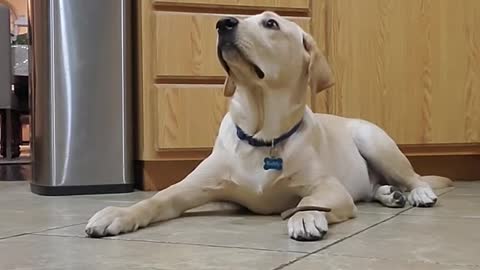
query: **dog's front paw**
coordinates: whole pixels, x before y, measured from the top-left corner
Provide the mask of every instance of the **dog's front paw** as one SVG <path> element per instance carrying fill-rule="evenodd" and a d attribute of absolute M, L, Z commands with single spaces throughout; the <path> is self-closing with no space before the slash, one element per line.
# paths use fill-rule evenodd
<path fill-rule="evenodd" d="M 409 202 L 412 206 L 423 207 L 432 207 L 437 201 L 437 197 L 433 191 L 430 187 L 417 187 L 411 191 L 408 197 Z"/>
<path fill-rule="evenodd" d="M 134 231 L 138 229 L 139 225 L 135 217 L 132 213 L 128 208 L 112 207 L 108 207 L 96 213 L 89 221 L 85 229 L 86 234 L 91 237 L 96 237 L 113 236 L 122 233 Z"/>
<path fill-rule="evenodd" d="M 289 220 L 288 223 L 288 233 L 291 238 L 300 241 L 314 241 L 322 239 L 328 230 L 328 223 L 324 213 L 317 211 L 304 211 L 295 213 Z"/>

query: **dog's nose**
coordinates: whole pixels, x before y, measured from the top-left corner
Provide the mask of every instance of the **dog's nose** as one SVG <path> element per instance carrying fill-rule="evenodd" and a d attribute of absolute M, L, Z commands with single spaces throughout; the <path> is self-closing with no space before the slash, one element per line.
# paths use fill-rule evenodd
<path fill-rule="evenodd" d="M 239 22 L 239 20 L 233 17 L 227 17 L 219 20 L 216 24 L 216 28 L 219 33 L 220 34 L 225 33 L 231 31 L 236 28 Z"/>

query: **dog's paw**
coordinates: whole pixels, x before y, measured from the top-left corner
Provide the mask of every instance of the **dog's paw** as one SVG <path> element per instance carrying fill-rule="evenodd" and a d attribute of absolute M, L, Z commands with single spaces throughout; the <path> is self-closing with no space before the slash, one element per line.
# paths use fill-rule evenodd
<path fill-rule="evenodd" d="M 328 230 L 328 223 L 324 213 L 317 211 L 302 211 L 294 214 L 288 221 L 288 233 L 291 238 L 300 241 L 314 241 L 322 239 Z"/>
<path fill-rule="evenodd" d="M 375 199 L 385 206 L 392 208 L 403 208 L 405 205 L 407 200 L 405 196 L 400 189 L 394 186 L 386 185 L 378 188 L 375 194 Z"/>
<path fill-rule="evenodd" d="M 432 207 L 437 201 L 437 197 L 433 191 L 430 187 L 417 187 L 411 191 L 408 197 L 408 199 L 409 203 L 413 206 L 420 207 Z"/>
<path fill-rule="evenodd" d="M 130 210 L 126 208 L 114 207 L 108 207 L 96 213 L 89 221 L 85 229 L 85 231 L 88 236 L 98 238 L 96 237 L 112 236 L 127 232 L 136 231 L 139 226 L 134 215 L 132 214 Z"/>

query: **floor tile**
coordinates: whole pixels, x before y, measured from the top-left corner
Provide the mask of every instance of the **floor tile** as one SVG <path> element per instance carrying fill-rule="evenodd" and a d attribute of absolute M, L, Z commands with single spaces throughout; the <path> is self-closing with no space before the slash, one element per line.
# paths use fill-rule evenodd
<path fill-rule="evenodd" d="M 435 189 L 434 191 L 438 196 L 442 196 L 454 190 L 455 189 L 457 188 L 455 187 L 446 187 L 448 188 Z"/>
<path fill-rule="evenodd" d="M 128 193 L 108 194 L 101 194 L 85 195 L 81 195 L 69 196 L 70 198 L 75 199 L 87 199 L 100 200 L 106 202 L 124 202 L 135 203 L 141 200 L 149 198 L 153 196 L 157 192 L 148 192 L 140 191 L 136 190 L 136 191 Z"/>
<path fill-rule="evenodd" d="M 127 202 L 114 202 L 110 201 L 108 202 L 90 199 L 73 199 L 66 197 L 43 197 L 34 195 L 32 196 L 22 196 L 22 199 L 15 198 L 15 196 L 7 197 L 0 196 L 0 211 L 16 213 L 35 214 L 47 214 L 61 216 L 76 216 L 85 218 L 91 216 L 97 211 L 102 209 L 107 206 L 111 205 L 126 206 L 131 204 Z"/>
<path fill-rule="evenodd" d="M 405 215 L 423 215 L 427 216 L 448 217 L 453 218 L 457 217 L 470 218 L 476 218 L 480 219 L 480 197 L 451 196 L 446 197 L 442 197 L 435 207 L 431 208 L 415 208 L 403 213 Z"/>
<path fill-rule="evenodd" d="M 480 185 L 469 183 L 461 183 L 461 187 L 456 187 L 452 190 L 441 196 L 437 204 L 432 208 L 414 208 L 402 213 L 405 215 L 424 215 L 442 217 L 480 218 Z"/>
<path fill-rule="evenodd" d="M 468 185 L 471 187 L 467 187 L 463 185 L 458 186 L 460 187 L 454 187 L 452 191 L 448 192 L 448 195 L 457 196 L 480 196 L 480 185 Z"/>
<path fill-rule="evenodd" d="M 208 206 L 192 210 L 181 218 L 157 224 L 134 233 L 100 240 L 85 238 L 84 228 L 87 221 L 95 212 L 107 206 L 126 206 L 152 196 L 155 192 L 138 192 L 119 194 L 49 197 L 32 194 L 27 182 L 0 182 L 0 269 L 135 269 L 273 269 L 309 252 L 326 248 L 318 253 L 287 266 L 283 269 L 436 269 L 473 269 L 480 270 L 480 236 L 477 232 L 480 225 L 480 182 L 455 182 L 455 188 L 437 190 L 436 194 L 443 194 L 435 208 L 418 208 L 388 209 L 376 203 L 360 203 L 358 217 L 347 222 L 331 226 L 326 240 L 317 242 L 297 242 L 288 238 L 286 223 L 277 216 L 255 216 L 244 212 L 232 211 L 212 212 Z"/>
<path fill-rule="evenodd" d="M 411 207 L 407 204 L 404 208 L 389 208 L 384 206 L 377 202 L 370 202 L 366 203 L 362 202 L 361 203 L 357 203 L 357 207 L 359 215 L 364 214 L 373 214 L 390 215 L 394 215 Z"/>
<path fill-rule="evenodd" d="M 480 189 L 480 181 L 455 181 L 454 183 L 454 187 L 459 188 L 473 189 L 477 191 L 479 191 Z"/>
<path fill-rule="evenodd" d="M 451 265 L 413 261 L 409 261 L 408 258 L 398 260 L 394 259 L 392 260 L 386 259 L 353 257 L 343 256 L 321 255 L 312 255 L 284 268 L 284 270 L 365 270 L 407 270 L 405 269 L 412 270 L 480 270 L 480 267 L 470 266 Z"/>
<path fill-rule="evenodd" d="M 29 185 L 27 181 L 0 181 L 0 192 L 3 196 L 7 196 L 13 193 L 17 193 L 16 194 L 20 193 L 25 194 L 30 193 Z"/>
<path fill-rule="evenodd" d="M 24 183 L 12 182 L 0 184 L 0 238 L 8 237 L 19 234 L 25 233 L 36 232 L 48 229 L 86 222 L 97 211 L 109 205 L 125 206 L 130 204 L 125 202 L 104 201 L 91 199 L 74 199 L 67 196 L 55 197 L 41 196 L 31 193 L 28 189 L 28 185 Z"/>
<path fill-rule="evenodd" d="M 326 246 L 388 218 L 386 215 L 371 215 L 363 214 L 356 218 L 340 224 L 332 225 L 325 240 L 313 242 L 300 242 L 289 239 L 287 232 L 287 223 L 276 216 L 261 216 L 245 215 L 223 216 L 188 216 L 152 225 L 139 231 L 114 237 L 115 239 L 132 240 L 143 240 L 173 243 L 179 243 L 200 244 L 229 247 L 249 248 L 296 252 L 311 252 Z M 42 234 L 73 236 L 85 236 L 84 225 L 80 225 L 67 228 L 48 231 Z"/>
<path fill-rule="evenodd" d="M 361 203 L 357 203 L 358 212 L 360 213 L 375 214 L 380 214 L 395 215 L 412 207 L 407 203 L 405 207 L 403 208 L 389 208 L 384 206 L 377 202 L 370 202 L 366 203 L 360 202 Z M 434 191 L 438 196 L 442 196 L 447 193 L 451 191 L 453 188 L 444 188 L 440 189 Z M 406 195 L 408 196 L 408 192 Z M 440 201 L 442 200 L 441 198 Z"/>
<path fill-rule="evenodd" d="M 238 269 L 242 270 L 259 269 L 272 269 L 296 258 L 299 254 L 281 252 L 228 248 L 222 248 L 199 246 L 165 244 L 133 241 L 103 240 L 84 238 L 29 235 L 0 241 L 0 269 L 5 270 L 21 269 L 38 270 L 93 270 L 97 269 L 102 270 L 173 269 L 191 270 L 214 269 Z"/>
<path fill-rule="evenodd" d="M 401 259 L 431 263 L 480 265 L 480 258 L 477 251 L 480 250 L 480 234 L 477 232 L 480 227 L 480 219 L 452 218 L 442 218 L 430 216 L 398 216 L 394 218 L 330 248 L 326 252 L 333 254 L 340 255 L 374 258 L 393 259 Z"/>
<path fill-rule="evenodd" d="M 2 220 L 0 222 L 0 239 L 14 236 L 27 233 L 36 232 L 67 226 L 74 224 L 78 224 L 84 221 L 84 219 L 80 219 L 76 217 L 69 216 L 61 217 L 53 215 L 17 213 L 8 212 L 0 211 L 0 216 Z"/>

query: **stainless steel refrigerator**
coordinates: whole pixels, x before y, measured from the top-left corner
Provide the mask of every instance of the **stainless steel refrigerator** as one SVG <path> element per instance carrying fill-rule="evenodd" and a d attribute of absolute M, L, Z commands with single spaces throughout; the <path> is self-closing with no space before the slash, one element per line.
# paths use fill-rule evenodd
<path fill-rule="evenodd" d="M 33 125 L 32 146 L 33 179 L 31 183 L 32 192 L 44 195 L 56 195 L 102 193 L 128 192 L 133 190 L 132 119 L 132 84 L 131 57 L 132 1 L 121 0 L 29 0 L 30 65 L 30 80 L 31 84 Z"/>

